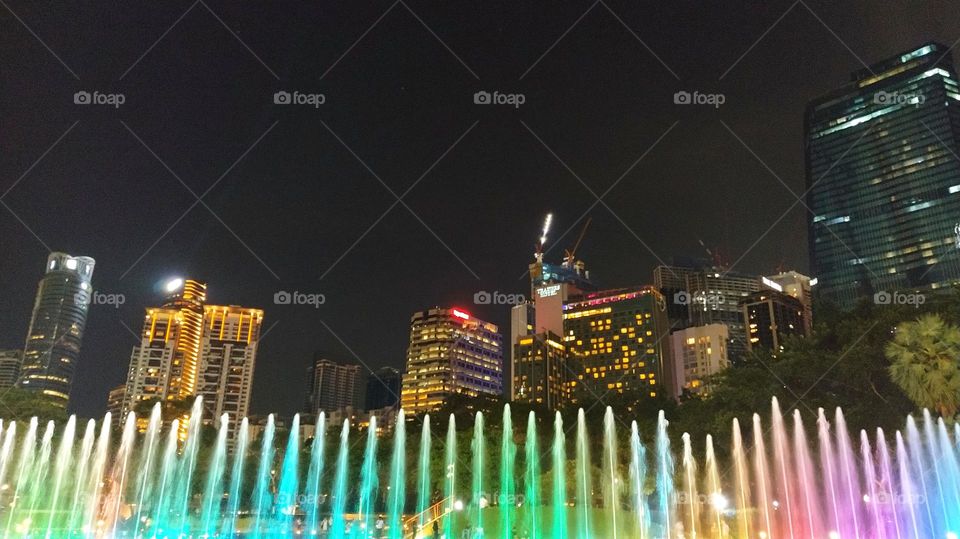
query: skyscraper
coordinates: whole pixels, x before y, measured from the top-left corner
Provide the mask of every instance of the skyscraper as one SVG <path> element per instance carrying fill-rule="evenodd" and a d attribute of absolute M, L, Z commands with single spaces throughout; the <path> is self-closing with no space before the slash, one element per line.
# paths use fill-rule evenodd
<path fill-rule="evenodd" d="M 574 392 L 583 367 L 568 350 L 561 337 L 551 332 L 545 332 L 519 338 L 514 346 L 512 376 L 512 388 L 511 401 L 541 405 L 554 410 L 575 402 Z"/>
<path fill-rule="evenodd" d="M 235 425 L 248 414 L 261 326 L 264 314 L 262 310 L 235 306 L 215 306 L 207 305 L 204 309 L 204 320 L 200 351 L 200 358 L 195 395 L 203 397 L 204 419 L 218 427 L 221 414 L 228 413 L 231 425 Z"/>
<path fill-rule="evenodd" d="M 804 319 L 804 307 L 800 300 L 776 290 L 761 290 L 741 300 L 741 307 L 748 326 L 748 349 L 765 348 L 771 350 L 775 355 L 783 350 L 784 338 L 789 335 L 800 336 L 809 335 Z"/>
<path fill-rule="evenodd" d="M 0 350 L 0 389 L 13 387 L 17 381 L 23 350 Z"/>
<path fill-rule="evenodd" d="M 366 379 L 362 365 L 345 362 L 339 362 L 329 359 L 322 354 L 317 353 L 307 371 L 308 394 L 307 401 L 307 413 L 316 414 L 321 411 L 329 413 L 339 409 L 350 407 L 359 410 L 363 408 Z"/>
<path fill-rule="evenodd" d="M 654 271 L 654 285 L 664 293 L 672 319 L 670 324 L 673 329 L 722 323 L 728 327 L 728 337 L 727 350 L 730 361 L 737 363 L 747 350 L 747 333 L 739 303 L 742 298 L 761 289 L 761 278 L 756 275 L 732 271 L 713 265 L 708 262 L 691 259 L 677 259 L 672 266 L 658 266 Z M 675 316 L 686 317 L 685 321 L 681 318 Z"/>
<path fill-rule="evenodd" d="M 367 377 L 367 386 L 365 400 L 366 405 L 365 410 L 375 410 L 390 407 L 395 407 L 399 402 L 402 376 L 398 370 L 392 367 L 381 367 Z"/>
<path fill-rule="evenodd" d="M 502 392 L 502 340 L 496 325 L 478 319 L 461 309 L 436 307 L 413 314 L 411 321 L 410 345 L 408 349 L 406 371 L 402 380 L 401 407 L 411 414 L 433 411 L 441 407 L 447 398 L 455 394 L 473 397 L 483 395 L 499 396 Z"/>
<path fill-rule="evenodd" d="M 635 287 L 589 293 L 564 305 L 564 342 L 569 352 L 582 359 L 582 385 L 587 397 L 602 398 L 608 391 L 619 393 L 629 392 L 655 397 L 662 394 L 671 395 L 674 386 L 672 382 L 673 371 L 668 367 L 671 360 L 669 332 L 665 299 L 655 287 Z"/>
<path fill-rule="evenodd" d="M 55 251 L 47 259 L 46 272 L 39 284 L 23 355 L 18 381 L 19 387 L 42 393 L 58 405 L 66 408 L 79 355 L 92 291 L 91 280 L 95 263 L 94 259 L 82 256 L 76 257 Z"/>
<path fill-rule="evenodd" d="M 138 402 L 146 400 L 190 400 L 196 393 L 197 373 L 201 349 L 201 339 L 204 329 L 203 317 L 206 298 L 206 284 L 193 280 L 174 279 L 165 285 L 168 296 L 162 307 L 147 308 L 139 344 L 132 350 L 122 416 L 135 409 Z"/>
<path fill-rule="evenodd" d="M 165 285 L 168 296 L 161 307 L 147 308 L 140 343 L 132 351 L 121 415 L 135 411 L 139 402 L 152 400 L 177 401 L 189 405 L 198 396 L 203 397 L 205 423 L 217 425 L 222 414 L 229 414 L 231 441 L 236 431 L 233 427 L 248 413 L 260 333 L 264 314 L 262 310 L 237 306 L 206 305 L 206 284 L 195 280 L 173 279 Z M 186 423 L 180 428 L 185 435 Z"/>
<path fill-rule="evenodd" d="M 851 82 L 811 102 L 806 109 L 806 155 L 807 205 L 810 209 L 809 246 L 811 263 L 821 296 L 846 307 L 879 291 L 935 289 L 960 281 L 960 163 L 955 156 L 960 153 L 960 91 L 949 48 L 939 43 L 929 43 L 852 73 Z"/>

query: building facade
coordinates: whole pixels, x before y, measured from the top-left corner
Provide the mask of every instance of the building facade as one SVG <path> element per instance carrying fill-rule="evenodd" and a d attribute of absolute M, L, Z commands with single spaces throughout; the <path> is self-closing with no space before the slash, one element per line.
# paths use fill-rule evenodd
<path fill-rule="evenodd" d="M 18 378 L 23 350 L 0 350 L 0 389 L 13 387 L 16 383 Z"/>
<path fill-rule="evenodd" d="M 59 406 L 67 406 L 93 291 L 91 283 L 95 262 L 92 258 L 56 252 L 49 254 L 44 277 L 40 281 L 18 375 L 18 387 L 41 393 Z"/>
<path fill-rule="evenodd" d="M 191 279 L 175 279 L 165 285 L 167 297 L 161 306 L 146 309 L 140 341 L 133 349 L 118 420 L 122 421 L 130 411 L 136 412 L 143 401 L 168 401 L 190 406 L 197 397 L 203 397 L 203 422 L 217 426 L 223 413 L 229 414 L 230 421 L 229 435 L 232 442 L 239 420 L 248 415 L 260 333 L 264 314 L 262 310 L 237 306 L 207 305 L 207 284 Z M 182 436 L 186 433 L 186 421 L 181 424 Z M 145 428 L 147 422 L 138 420 L 138 427 Z"/>
<path fill-rule="evenodd" d="M 563 338 L 551 332 L 520 337 L 514 346 L 511 388 L 512 386 L 511 401 L 534 404 L 554 410 L 572 404 L 576 401 L 575 392 L 582 366 L 568 350 Z"/>
<path fill-rule="evenodd" d="M 578 389 L 582 395 L 602 398 L 609 391 L 620 393 L 629 392 L 655 397 L 662 394 L 671 395 L 673 370 L 667 368 L 671 360 L 669 330 L 665 298 L 655 287 L 637 287 L 588 293 L 564 305 L 564 343 L 570 353 L 579 357 L 583 366 Z"/>
<path fill-rule="evenodd" d="M 744 319 L 748 322 L 748 350 L 763 348 L 768 349 L 775 355 L 782 351 L 785 337 L 790 336 L 805 336 L 810 334 L 806 331 L 807 325 L 804 320 L 804 308 L 800 300 L 776 290 L 765 290 L 754 293 L 741 301 Z"/>
<path fill-rule="evenodd" d="M 707 377 L 718 373 L 730 366 L 726 347 L 729 339 L 728 328 L 723 324 L 710 324 L 703 326 L 695 326 L 676 331 L 671 335 L 674 373 L 673 380 L 675 385 L 674 394 L 679 395 L 689 393 L 702 395 L 709 392 L 709 387 L 706 381 Z"/>
<path fill-rule="evenodd" d="M 162 307 L 147 308 L 139 343 L 132 351 L 129 367 L 122 416 L 135 411 L 141 401 L 160 400 L 189 400 L 196 394 L 197 378 L 201 352 L 201 341 L 204 329 L 203 317 L 206 298 L 206 284 L 198 281 L 176 279 L 165 285 L 168 296 Z"/>
<path fill-rule="evenodd" d="M 348 407 L 358 410 L 362 410 L 364 405 L 364 389 L 367 381 L 362 366 L 358 364 L 337 362 L 326 358 L 319 353 L 314 356 L 313 364 L 307 368 L 308 389 L 307 410 L 309 414 L 316 414 L 322 411 L 327 412 L 328 416 L 333 411 Z"/>
<path fill-rule="evenodd" d="M 126 384 L 122 384 L 117 386 L 116 386 L 109 391 L 107 401 L 107 412 L 111 414 L 111 425 L 115 428 L 119 428 L 121 424 L 121 418 L 123 415 L 123 408 L 126 391 Z"/>
<path fill-rule="evenodd" d="M 264 314 L 262 310 L 235 306 L 208 306 L 204 306 L 204 319 L 199 366 L 195 394 L 203 398 L 204 420 L 218 427 L 220 418 L 224 413 L 228 414 L 230 423 L 234 425 L 248 415 L 261 326 Z"/>
<path fill-rule="evenodd" d="M 747 352 L 747 332 L 739 304 L 741 299 L 761 289 L 761 278 L 756 275 L 726 270 L 717 266 L 705 265 L 694 261 L 686 265 L 658 266 L 654 271 L 654 286 L 665 294 L 671 316 L 685 316 L 687 320 L 672 318 L 671 325 L 674 329 L 722 323 L 728 327 L 727 349 L 730 360 L 735 363 Z"/>
<path fill-rule="evenodd" d="M 960 162 L 955 158 L 960 152 L 960 90 L 949 48 L 939 43 L 929 43 L 852 73 L 851 82 L 809 103 L 806 112 L 806 170 L 810 260 L 819 295 L 845 308 L 880 291 L 934 290 L 960 281 Z"/>
<path fill-rule="evenodd" d="M 397 407 L 400 397 L 402 375 L 398 369 L 391 367 L 383 367 L 368 375 L 365 400 L 365 410 L 373 410 Z"/>
<path fill-rule="evenodd" d="M 803 306 L 804 312 L 804 330 L 806 335 L 810 335 L 813 328 L 813 294 L 812 292 L 815 281 L 809 277 L 795 271 L 788 271 L 767 277 L 765 283 L 775 289 L 800 301 Z"/>
<path fill-rule="evenodd" d="M 496 325 L 481 320 L 460 309 L 436 307 L 413 314 L 411 321 L 410 343 L 407 355 L 406 371 L 402 378 L 401 407 L 410 414 L 434 411 L 440 408 L 448 397 L 458 394 L 470 397 L 484 395 L 502 395 L 502 338 Z"/>

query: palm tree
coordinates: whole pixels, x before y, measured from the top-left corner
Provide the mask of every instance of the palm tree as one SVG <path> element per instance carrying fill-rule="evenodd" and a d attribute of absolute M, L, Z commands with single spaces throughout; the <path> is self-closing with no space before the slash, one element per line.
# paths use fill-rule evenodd
<path fill-rule="evenodd" d="M 917 321 L 904 323 L 897 327 L 894 339 L 885 347 L 885 354 L 891 362 L 889 369 L 891 378 L 917 406 L 936 410 L 943 418 L 954 418 L 960 409 L 960 328 L 946 323 L 939 315 L 931 314 L 920 317 Z"/>

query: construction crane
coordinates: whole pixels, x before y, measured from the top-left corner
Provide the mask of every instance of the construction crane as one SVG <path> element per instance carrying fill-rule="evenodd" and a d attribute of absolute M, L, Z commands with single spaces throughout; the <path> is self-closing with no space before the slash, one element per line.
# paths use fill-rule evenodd
<path fill-rule="evenodd" d="M 575 256 L 576 252 L 579 247 L 592 220 L 592 217 L 588 217 L 573 247 L 565 250 L 564 260 L 563 264 L 568 267 L 573 267 L 575 260 Z"/>

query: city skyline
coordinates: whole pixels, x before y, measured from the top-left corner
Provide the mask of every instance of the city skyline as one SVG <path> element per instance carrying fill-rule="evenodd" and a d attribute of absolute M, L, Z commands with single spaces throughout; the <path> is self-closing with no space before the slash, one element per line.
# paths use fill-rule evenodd
<path fill-rule="evenodd" d="M 122 381 L 145 305 L 155 304 L 160 284 L 173 275 L 191 275 L 212 283 L 210 302 L 257 306 L 267 311 L 259 364 L 253 396 L 254 411 L 297 409 L 300 397 L 283 391 L 289 372 L 302 372 L 315 349 L 331 350 L 369 365 L 402 367 L 410 313 L 434 305 L 461 306 L 484 320 L 509 328 L 509 306 L 472 304 L 474 293 L 526 293 L 529 261 L 544 213 L 556 214 L 557 237 L 572 229 L 547 256 L 557 262 L 588 214 L 594 220 L 579 251 L 604 288 L 650 284 L 652 268 L 676 254 L 702 256 L 701 240 L 743 271 L 770 275 L 780 268 L 807 272 L 805 209 L 791 206 L 803 189 L 802 121 L 806 103 L 847 81 L 850 71 L 932 40 L 954 44 L 957 6 L 873 4 L 842 13 L 827 5 L 779 2 L 758 10 L 667 5 L 649 17 L 643 8 L 615 3 L 561 6 L 548 16 L 526 7 L 460 11 L 417 4 L 364 6 L 349 14 L 342 6 L 272 18 L 220 4 L 157 7 L 144 17 L 125 11 L 44 14 L 28 4 L 13 4 L 1 14 L 12 43 L 0 56 L 12 94 L 2 108 L 11 130 L 0 165 L 3 199 L 0 236 L 10 256 L 0 266 L 5 309 L 0 314 L 0 348 L 21 348 L 37 283 L 48 248 L 96 258 L 95 290 L 127 299 L 121 307 L 92 305 L 79 363 L 77 411 L 89 416 L 102 412 L 108 391 Z M 326 92 L 328 99 L 321 110 L 273 104 L 276 91 Z M 476 91 L 524 92 L 527 102 L 518 108 L 474 105 Z M 677 91 L 723 92 L 727 100 L 720 108 L 673 105 Z M 74 104 L 74 93 L 125 93 L 127 101 L 117 107 Z M 274 305 L 272 296 L 281 291 L 323 295 L 324 303 Z M 79 28 L 115 21 L 101 36 L 83 36 Z M 464 15 L 476 19 L 476 32 L 451 30 Z M 738 32 L 701 32 L 708 21 L 720 28 L 737 23 Z M 116 47 L 124 53 L 95 59 L 89 51 Z M 211 51 L 185 63 L 179 49 Z M 372 325 L 383 331 L 375 343 L 363 338 Z M 593 203 L 602 194 L 629 170 L 603 203 Z M 53 56 L 23 25 L 32 28 L 57 55 Z M 702 46 L 675 47 L 703 36 Z"/>

